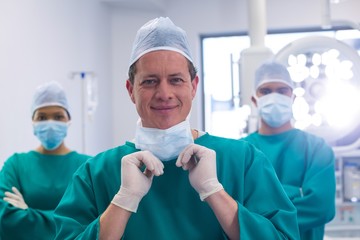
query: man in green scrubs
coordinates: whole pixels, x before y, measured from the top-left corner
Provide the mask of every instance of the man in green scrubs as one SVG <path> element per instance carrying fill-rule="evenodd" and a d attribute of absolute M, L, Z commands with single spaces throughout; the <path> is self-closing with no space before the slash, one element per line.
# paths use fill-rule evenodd
<path fill-rule="evenodd" d="M 0 172 L 0 239 L 5 240 L 18 240 L 27 239 L 46 240 L 53 239 L 55 235 L 55 225 L 53 215 L 54 210 L 61 198 L 73 174 L 81 164 L 87 160 L 90 156 L 79 153 L 68 148 L 65 144 L 64 139 L 66 135 L 70 119 L 69 107 L 65 93 L 61 86 L 56 82 L 50 82 L 39 86 L 34 95 L 31 109 L 34 133 L 41 143 L 36 149 L 25 153 L 15 153 L 6 160 Z"/>
<path fill-rule="evenodd" d="M 276 62 L 266 62 L 259 67 L 255 74 L 255 93 L 252 99 L 253 103 L 257 106 L 260 119 L 260 125 L 258 130 L 244 138 L 259 149 L 268 157 L 274 167 L 279 179 L 283 186 L 287 194 L 294 204 L 297 209 L 298 220 L 301 239 L 308 240 L 317 239 L 322 240 L 324 236 L 324 225 L 334 218 L 335 212 L 335 180 L 334 155 L 330 146 L 321 138 L 301 130 L 294 128 L 291 123 L 292 116 L 293 90 L 294 86 L 286 67 Z"/>
<path fill-rule="evenodd" d="M 134 42 L 129 68 L 129 78 L 126 85 L 130 98 L 135 105 L 140 118 L 136 126 L 134 140 L 99 154 L 80 167 L 55 211 L 55 218 L 57 229 L 56 239 L 158 239 L 217 239 L 299 239 L 295 208 L 284 192 L 273 168 L 270 163 L 262 153 L 246 142 L 212 136 L 199 130 L 191 129 L 188 118 L 199 81 L 190 52 L 185 32 L 174 24 L 169 18 L 160 17 L 152 20 L 139 29 Z"/>

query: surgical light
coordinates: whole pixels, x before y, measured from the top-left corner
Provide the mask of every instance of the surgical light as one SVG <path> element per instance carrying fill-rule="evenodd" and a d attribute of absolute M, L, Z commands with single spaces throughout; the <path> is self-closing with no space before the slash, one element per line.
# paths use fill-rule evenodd
<path fill-rule="evenodd" d="M 312 64 L 315 66 L 319 66 L 321 63 L 321 55 L 318 53 L 314 53 L 312 57 Z"/>
<path fill-rule="evenodd" d="M 316 65 L 312 65 L 309 69 L 310 76 L 315 79 L 319 77 L 320 73 L 320 68 Z"/>
<path fill-rule="evenodd" d="M 330 37 L 322 36 L 311 36 L 296 40 L 283 48 L 275 55 L 275 59 L 286 65 L 295 84 L 294 93 L 295 97 L 293 106 L 294 118 L 294 127 L 303 129 L 323 137 L 331 143 L 346 136 L 359 125 L 358 119 L 360 119 L 360 107 L 358 103 L 360 102 L 360 57 L 356 50 L 343 42 Z"/>
<path fill-rule="evenodd" d="M 304 97 L 296 97 L 293 104 L 293 114 L 295 119 L 299 120 L 303 120 L 309 113 L 310 108 L 309 105 Z"/>
<path fill-rule="evenodd" d="M 301 87 L 297 87 L 293 90 L 293 94 L 297 97 L 303 97 L 305 93 L 305 89 Z"/>

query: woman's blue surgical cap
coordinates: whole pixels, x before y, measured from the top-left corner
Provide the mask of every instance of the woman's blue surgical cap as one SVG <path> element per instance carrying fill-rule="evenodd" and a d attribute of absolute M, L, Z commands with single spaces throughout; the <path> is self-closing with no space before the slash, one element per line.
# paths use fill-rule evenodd
<path fill-rule="evenodd" d="M 58 106 L 64 108 L 67 112 L 70 118 L 68 102 L 66 96 L 66 95 L 62 87 L 58 82 L 52 81 L 53 82 L 48 82 L 42 85 L 38 86 L 33 97 L 33 100 L 31 108 L 32 117 L 33 117 L 36 110 L 43 107 L 52 106 Z"/>
<path fill-rule="evenodd" d="M 134 41 L 130 60 L 129 67 L 139 59 L 139 58 L 147 53 L 158 50 L 168 50 L 177 52 L 181 54 L 186 57 L 189 61 L 193 62 L 191 55 L 189 46 L 186 34 L 184 30 L 178 27 L 167 17 L 160 17 L 155 19 L 151 20 L 142 26 L 138 31 Z"/>

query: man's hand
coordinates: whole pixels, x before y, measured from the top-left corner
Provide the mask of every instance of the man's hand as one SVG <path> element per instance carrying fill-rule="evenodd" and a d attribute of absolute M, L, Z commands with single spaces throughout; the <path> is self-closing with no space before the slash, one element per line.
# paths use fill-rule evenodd
<path fill-rule="evenodd" d="M 140 151 L 124 156 L 121 161 L 121 184 L 119 192 L 115 195 L 112 201 L 113 204 L 120 207 L 132 212 L 136 212 L 140 201 L 146 195 L 150 188 L 152 183 L 153 176 L 159 176 L 163 174 L 163 170 L 164 166 L 162 162 L 149 151 Z M 141 168 L 145 165 L 145 170 L 141 172 Z"/>
<path fill-rule="evenodd" d="M 189 144 L 181 153 L 178 158 L 176 162 L 176 166 L 181 167 L 185 170 L 189 170 L 189 179 L 192 186 L 199 194 L 202 201 L 209 196 L 223 189 L 223 186 L 219 182 L 217 178 L 216 163 L 216 153 L 211 149 L 195 144 Z"/>

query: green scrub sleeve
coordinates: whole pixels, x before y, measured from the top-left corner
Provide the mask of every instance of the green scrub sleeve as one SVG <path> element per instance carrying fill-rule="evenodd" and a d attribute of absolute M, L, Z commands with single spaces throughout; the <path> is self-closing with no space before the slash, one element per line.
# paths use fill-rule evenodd
<path fill-rule="evenodd" d="M 20 189 L 19 186 L 19 184 L 16 175 L 16 171 L 15 167 L 12 163 L 14 158 L 16 157 L 12 156 L 5 163 L 2 168 L 0 172 L 0 198 L 3 199 L 6 191 L 12 192 L 11 187 L 14 186 L 18 189 Z"/>
<path fill-rule="evenodd" d="M 37 210 L 29 208 L 25 210 L 14 207 L 1 199 L 0 202 L 0 220 L 0 239 L 5 240 L 24 239 L 28 239 L 31 235 L 31 239 L 46 240 L 51 239 L 51 236 L 53 236 L 55 231 L 55 226 L 53 218 L 53 211 L 46 210 Z"/>
<path fill-rule="evenodd" d="M 335 178 L 334 174 L 335 170 L 334 163 L 335 162 L 332 150 L 321 141 L 316 144 L 312 143 L 313 148 L 314 150 L 311 157 L 314 159 L 307 162 L 307 171 L 304 177 L 303 185 L 301 189 L 298 188 L 297 191 L 285 185 L 284 188 L 287 192 L 293 203 L 298 210 L 298 219 L 300 231 L 304 232 L 317 226 L 321 226 L 325 222 L 329 222 L 335 215 Z M 323 179 L 327 179 L 327 181 L 323 181 Z"/>
<path fill-rule="evenodd" d="M 55 239 L 59 240 L 70 239 L 98 239 L 100 214 L 95 207 L 94 203 L 96 202 L 93 191 L 90 184 L 83 179 L 92 179 L 88 177 L 79 176 L 76 172 L 73 177 L 72 184 L 71 183 L 65 192 L 60 204 L 55 210 L 55 224 L 57 228 Z M 77 221 L 70 217 L 65 217 L 74 215 L 75 210 L 78 217 Z M 86 164 L 80 167 L 80 172 L 88 174 L 88 171 L 83 171 Z"/>
<path fill-rule="evenodd" d="M 261 161 L 254 161 L 251 166 L 249 166 L 246 176 L 248 184 L 249 185 L 243 186 L 249 189 L 246 190 L 247 195 L 243 204 L 238 203 L 238 217 L 240 228 L 240 239 L 299 239 L 299 233 L 297 221 L 294 221 L 294 215 L 296 215 L 296 209 L 288 198 L 282 187 L 279 183 L 274 169 L 271 164 L 262 153 L 258 153 L 257 156 Z M 265 182 L 268 184 L 261 184 Z"/>

